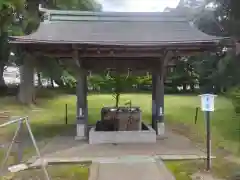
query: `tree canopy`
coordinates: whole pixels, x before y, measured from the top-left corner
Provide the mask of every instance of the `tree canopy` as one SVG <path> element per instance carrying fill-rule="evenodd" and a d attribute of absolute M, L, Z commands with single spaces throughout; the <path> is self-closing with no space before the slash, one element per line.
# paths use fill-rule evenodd
<path fill-rule="evenodd" d="M 238 58 L 232 50 L 222 48 L 216 54 L 206 53 L 198 56 L 184 57 L 178 59 L 174 68 L 168 74 L 166 83 L 168 88 L 170 87 L 172 92 L 177 92 L 178 87 L 182 87 L 185 92 L 189 88 L 194 92 L 196 85 L 200 86 L 201 91 L 206 91 L 223 92 L 239 83 L 239 73 L 238 69 L 239 65 Z M 0 0 L 0 85 L 3 84 L 2 72 L 4 67 L 8 62 L 8 58 L 10 51 L 7 41 L 9 35 L 20 35 L 29 34 L 36 30 L 41 20 L 41 14 L 39 8 L 40 2 L 43 8 L 65 10 L 92 10 L 97 11 L 101 10 L 101 6 L 94 0 L 67 0 L 69 1 L 61 0 Z M 168 9 L 168 11 L 177 11 L 185 14 L 189 20 L 194 22 L 197 27 L 206 33 L 219 36 L 230 36 L 239 39 L 240 33 L 240 13 L 237 8 L 240 4 L 240 0 L 181 0 L 176 9 Z M 60 66 L 57 59 L 43 56 L 38 56 L 35 65 L 39 78 L 44 77 L 53 80 L 60 86 L 68 86 L 72 88 L 76 86 L 76 81 L 73 74 L 69 68 Z M 131 78 L 131 83 L 142 89 L 151 86 L 151 76 L 139 76 Z M 95 86 L 105 88 L 109 88 L 107 84 L 111 84 L 110 80 L 108 80 L 100 74 L 89 78 L 89 82 Z M 23 62 L 25 56 L 21 50 L 16 50 L 17 57 L 15 63 L 20 66 Z"/>
<path fill-rule="evenodd" d="M 40 3 L 43 7 L 50 9 L 71 10 L 89 10 L 100 11 L 102 6 L 94 0 L 67 0 L 69 1 L 61 0 L 0 0 L 0 86 L 5 86 L 3 75 L 4 68 L 8 62 L 10 52 L 10 48 L 8 44 L 8 35 L 23 35 L 30 34 L 38 28 L 41 18 L 41 14 L 39 11 L 39 7 Z M 63 73 L 63 68 L 57 68 L 59 66 L 53 59 L 53 63 L 50 61 L 44 61 L 36 64 L 39 65 L 38 70 L 42 70 L 42 67 L 51 67 L 55 64 L 55 68 L 53 68 L 48 73 L 47 70 L 48 68 L 41 72 L 46 75 L 55 74 L 54 78 L 60 80 Z M 24 55 L 21 50 L 15 50 L 16 57 L 16 64 L 21 65 L 23 61 Z M 53 69 L 57 72 L 52 73 Z M 36 58 L 42 58 L 41 56 Z M 55 75 L 59 75 L 58 77 Z"/>

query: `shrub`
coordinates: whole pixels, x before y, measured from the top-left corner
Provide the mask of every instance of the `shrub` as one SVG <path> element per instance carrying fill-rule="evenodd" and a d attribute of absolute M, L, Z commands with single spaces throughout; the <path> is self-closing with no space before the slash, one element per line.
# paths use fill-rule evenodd
<path fill-rule="evenodd" d="M 165 85 L 164 89 L 165 93 L 170 94 L 179 93 L 179 90 L 175 87 L 167 85 Z"/>
<path fill-rule="evenodd" d="M 227 94 L 229 98 L 230 98 L 232 102 L 236 113 L 240 113 L 240 86 L 236 86 L 238 87 L 235 87 L 229 90 Z"/>

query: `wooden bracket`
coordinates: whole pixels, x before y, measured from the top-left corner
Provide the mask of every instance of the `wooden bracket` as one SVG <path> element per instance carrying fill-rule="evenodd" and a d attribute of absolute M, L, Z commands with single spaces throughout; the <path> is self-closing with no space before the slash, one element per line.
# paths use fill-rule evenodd
<path fill-rule="evenodd" d="M 240 53 L 240 42 L 236 42 L 236 55 L 239 55 Z"/>
<path fill-rule="evenodd" d="M 74 48 L 72 57 L 76 66 L 80 68 L 81 66 L 80 58 L 79 53 L 79 52 L 76 48 L 75 50 Z"/>
<path fill-rule="evenodd" d="M 161 81 L 163 81 L 166 75 L 166 71 L 167 73 L 166 69 L 168 65 L 169 61 L 174 55 L 175 54 L 171 51 L 166 51 L 163 58 L 164 58 L 161 64 Z"/>

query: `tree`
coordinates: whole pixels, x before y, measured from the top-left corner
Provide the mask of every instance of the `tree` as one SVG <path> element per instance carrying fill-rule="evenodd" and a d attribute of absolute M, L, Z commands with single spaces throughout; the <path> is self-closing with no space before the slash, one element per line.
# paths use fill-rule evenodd
<path fill-rule="evenodd" d="M 183 92 L 187 92 L 187 87 L 190 86 L 191 91 L 194 92 L 195 88 L 195 86 L 198 82 L 198 75 L 192 63 L 191 59 L 187 57 L 182 57 L 184 58 L 179 58 L 176 62 L 176 64 L 174 70 L 170 72 L 168 72 L 168 81 L 172 82 L 171 83 L 172 88 L 176 91 L 178 87 L 182 87 L 183 88 Z"/>
<path fill-rule="evenodd" d="M 94 0 L 86 0 L 88 1 L 80 0 L 67 0 L 69 1 L 63 0 L 45 0 L 43 4 L 44 6 L 45 7 L 51 9 L 69 10 L 91 10 L 100 11 L 101 9 L 101 5 Z"/>
<path fill-rule="evenodd" d="M 34 88 L 33 84 L 34 80 L 34 69 L 37 65 L 37 59 L 38 57 L 31 55 L 27 53 L 22 54 L 19 50 L 20 54 L 17 55 L 21 57 L 19 63 L 21 65 L 20 69 L 21 77 L 22 77 L 20 86 L 19 91 L 19 101 L 25 104 L 31 104 L 34 98 L 35 100 L 34 93 Z M 41 14 L 39 11 L 40 0 L 26 0 L 25 7 L 24 11 L 21 12 L 18 17 L 22 30 L 23 34 L 31 34 L 35 30 L 36 30 L 40 22 Z M 44 7 L 52 9 L 67 9 L 69 8 L 74 9 L 78 9 L 87 10 L 95 8 L 96 3 L 91 3 L 95 1 L 91 1 L 75 0 L 63 1 L 48 0 L 40 2 L 43 2 Z M 52 69 L 59 69 L 59 63 L 58 65 L 55 60 L 48 61 L 42 61 L 46 63 L 40 67 L 45 67 L 44 72 L 48 75 L 49 75 L 53 83 L 53 79 L 54 79 L 61 83 L 61 78 L 63 74 L 63 69 L 61 72 L 57 71 L 57 73 L 53 72 Z M 52 67 L 51 69 L 46 67 Z M 47 72 L 46 70 L 50 70 Z"/>
<path fill-rule="evenodd" d="M 16 13 L 22 10 L 24 6 L 24 1 L 22 0 L 1 0 L 0 3 L 0 88 L 1 90 L 6 87 L 3 76 L 4 68 L 7 64 L 10 52 L 10 47 L 8 44 L 8 36 L 10 28 L 11 25 L 14 19 L 15 13 Z"/>
<path fill-rule="evenodd" d="M 176 10 L 176 11 L 180 12 L 184 12 L 184 13 L 189 15 L 190 19 L 194 20 L 196 25 L 197 25 L 204 31 L 211 34 L 213 33 L 216 35 L 225 35 L 237 38 L 239 38 L 240 34 L 240 11 L 239 13 L 240 1 L 238 0 L 181 0 Z M 213 31 L 209 31 L 209 25 L 211 30 Z"/>
<path fill-rule="evenodd" d="M 9 54 L 9 48 L 7 38 L 8 40 L 8 33 L 6 32 L 2 32 L 0 38 L 0 88 L 2 91 L 5 86 L 6 86 L 5 83 L 3 76 L 4 68 L 7 62 Z"/>
<path fill-rule="evenodd" d="M 193 21 L 194 23 L 199 29 L 208 34 L 218 36 L 228 36 L 238 38 L 240 34 L 240 26 L 239 20 L 240 14 L 236 7 L 239 7 L 240 1 L 232 0 L 181 0 L 176 10 L 171 11 L 177 11 L 186 14 L 189 20 Z M 197 56 L 188 58 L 187 62 L 189 62 L 195 70 L 198 75 L 198 80 L 200 84 L 202 91 L 225 92 L 228 88 L 237 83 L 238 79 L 238 68 L 236 59 L 237 59 L 236 55 L 232 51 L 224 49 L 220 49 L 216 54 L 210 53 L 206 53 L 196 57 Z"/>
<path fill-rule="evenodd" d="M 218 36 L 226 36 L 236 38 L 234 39 L 239 40 L 240 36 L 240 13 L 239 9 L 240 5 L 240 0 L 180 0 L 179 4 L 176 9 L 168 9 L 168 11 L 173 11 L 185 14 L 188 19 L 194 22 L 195 26 L 196 26 L 202 31 L 208 34 Z M 236 56 L 234 51 L 224 47 L 219 49 L 217 53 L 205 53 L 198 56 L 190 57 L 184 57 L 187 59 L 186 63 L 189 63 L 193 69 L 202 91 L 206 92 L 226 92 L 228 89 L 237 84 L 240 83 L 239 78 L 239 60 L 238 62 L 239 56 Z M 170 75 L 170 79 L 172 79 L 178 82 L 183 82 L 186 77 L 187 79 L 187 73 L 184 73 L 184 67 L 181 67 L 180 62 L 178 62 L 176 70 Z"/>
<path fill-rule="evenodd" d="M 215 15 L 218 19 L 219 22 L 223 28 L 223 29 L 229 36 L 237 38 L 240 38 L 240 14 L 239 9 L 240 5 L 240 1 L 236 0 L 216 0 L 216 3 L 217 7 L 215 11 Z"/>

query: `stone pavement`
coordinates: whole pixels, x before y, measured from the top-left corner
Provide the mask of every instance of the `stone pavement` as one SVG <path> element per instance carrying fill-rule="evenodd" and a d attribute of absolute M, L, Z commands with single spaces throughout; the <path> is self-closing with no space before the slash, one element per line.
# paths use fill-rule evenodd
<path fill-rule="evenodd" d="M 124 180 L 157 180 L 175 180 L 174 176 L 173 176 L 165 166 L 163 162 L 160 160 L 155 161 L 155 160 L 148 158 L 150 159 L 137 159 L 127 159 L 119 161 L 110 162 L 104 161 L 97 163 L 95 163 L 91 166 L 90 171 L 90 175 L 89 180 Z"/>
<path fill-rule="evenodd" d="M 73 136 L 58 136 L 52 139 L 45 148 L 41 149 L 42 157 L 47 164 L 64 163 L 77 163 L 92 162 L 90 170 L 90 180 L 133 180 L 137 179 L 140 180 L 176 180 L 165 166 L 161 160 L 188 159 L 199 159 L 205 158 L 205 153 L 194 145 L 190 140 L 183 136 L 172 132 L 173 131 L 167 131 L 167 138 L 163 139 L 158 139 L 156 143 L 146 144 L 107 144 L 91 145 L 86 141 L 76 141 Z M 33 162 L 32 166 L 39 166 L 42 161 L 33 158 L 29 163 Z"/>
<path fill-rule="evenodd" d="M 183 136 L 175 133 L 171 131 L 167 131 L 166 136 L 168 138 L 158 139 L 156 143 L 146 144 L 107 144 L 91 145 L 86 141 L 76 141 L 73 136 L 64 135 L 53 138 L 41 151 L 42 157 L 46 164 L 65 163 L 87 163 L 92 162 L 90 170 L 90 180 L 132 180 L 136 179 L 141 180 L 173 180 L 175 179 L 163 163 L 162 160 L 172 160 L 176 159 L 180 160 L 185 159 L 200 159 L 205 158 L 205 152 L 194 145 L 190 140 Z M 33 166 L 39 166 L 42 161 L 33 157 L 29 162 Z"/>
<path fill-rule="evenodd" d="M 201 157 L 205 156 L 205 152 L 196 147 L 190 140 L 183 136 L 169 131 L 167 133 L 167 138 L 163 139 L 158 139 L 156 143 L 146 144 L 107 144 L 91 145 L 87 143 L 89 142 L 83 141 L 76 141 L 73 136 L 58 136 L 52 139 L 52 141 L 47 144 L 46 147 L 41 150 L 41 152 L 44 158 L 56 158 L 60 159 L 83 158 L 88 158 L 111 157 L 118 157 L 135 155 L 140 156 L 154 156 L 159 155 L 167 157 L 171 156 L 176 157 L 182 156 Z"/>

